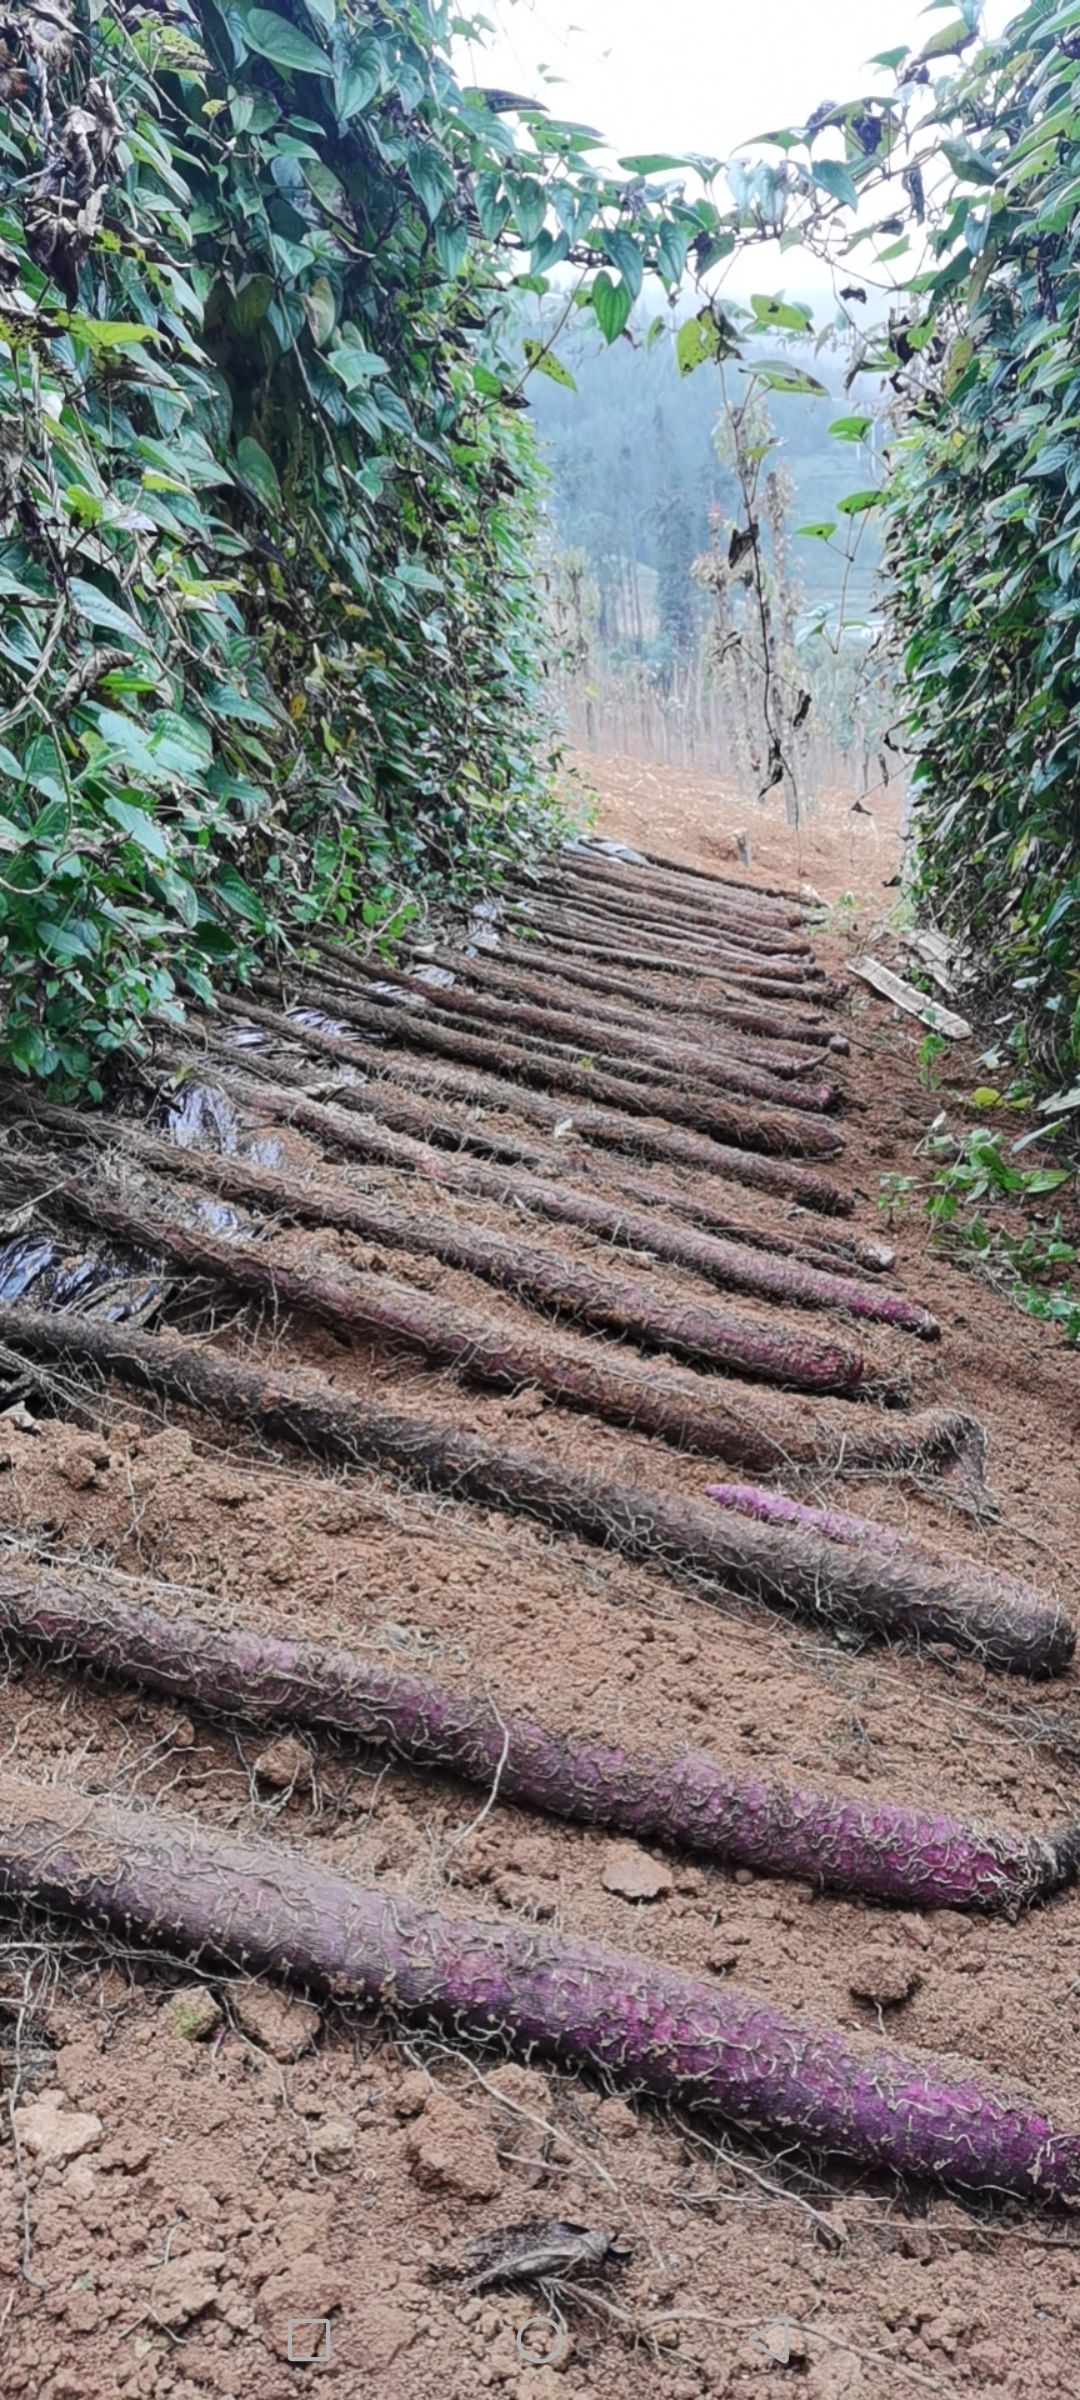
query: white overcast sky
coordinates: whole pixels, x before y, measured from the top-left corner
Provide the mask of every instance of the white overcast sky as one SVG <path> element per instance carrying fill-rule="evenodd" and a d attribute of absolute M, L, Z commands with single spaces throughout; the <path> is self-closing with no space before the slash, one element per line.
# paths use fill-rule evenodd
<path fill-rule="evenodd" d="M 483 52 L 473 51 L 477 81 L 539 94 L 557 113 L 583 120 L 603 131 L 617 152 L 692 150 L 723 157 L 772 128 L 801 123 L 822 100 L 844 101 L 876 86 L 864 64 L 875 51 L 924 42 L 946 19 L 906 0 L 737 0 L 556 0 L 484 0 L 485 12 L 497 30 Z M 986 27 L 994 34 L 1019 10 L 1022 0 L 987 0 Z M 553 85 L 542 80 L 541 67 L 563 80 Z"/>

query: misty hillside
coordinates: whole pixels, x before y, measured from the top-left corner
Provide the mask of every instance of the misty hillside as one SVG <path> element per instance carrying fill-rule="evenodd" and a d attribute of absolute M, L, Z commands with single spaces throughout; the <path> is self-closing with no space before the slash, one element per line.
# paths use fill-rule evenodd
<path fill-rule="evenodd" d="M 732 520 L 739 504 L 735 476 L 717 453 L 716 428 L 724 404 L 719 371 L 708 366 L 687 377 L 679 375 L 672 342 L 664 338 L 652 349 L 627 343 L 568 354 L 577 387 L 574 392 L 537 373 L 529 379 L 529 402 L 551 476 L 549 506 L 560 548 L 584 553 L 604 614 L 631 564 L 640 569 L 641 605 L 649 617 L 655 613 L 655 577 L 673 587 L 685 579 L 688 608 L 699 622 L 707 605 L 690 578 L 691 564 L 710 544 L 710 510 L 718 506 Z M 795 349 L 784 354 L 827 386 L 828 397 L 768 393 L 768 410 L 779 442 L 770 462 L 783 464 L 795 487 L 791 526 L 834 520 L 837 498 L 872 479 L 866 448 L 830 438 L 829 427 L 840 416 L 871 409 L 877 390 L 868 377 L 853 395 L 844 391 L 845 359 Z M 807 535 L 793 542 L 794 562 L 809 608 L 836 608 L 843 583 L 844 518 L 832 545 Z M 862 615 L 870 605 L 878 552 L 872 519 L 863 518 L 847 591 L 847 614 Z M 727 399 L 737 405 L 746 379 L 737 363 L 726 368 Z"/>

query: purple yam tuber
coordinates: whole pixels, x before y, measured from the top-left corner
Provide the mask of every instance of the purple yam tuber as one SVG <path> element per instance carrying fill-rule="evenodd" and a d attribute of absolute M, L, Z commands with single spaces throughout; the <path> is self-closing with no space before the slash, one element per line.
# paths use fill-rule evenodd
<path fill-rule="evenodd" d="M 586 1737 L 565 1735 L 496 1707 L 489 1698 L 398 1671 L 340 1646 L 281 1638 L 164 1613 L 112 1584 L 87 1589 L 58 1581 L 52 1571 L 0 1571 L 0 1632 L 45 1649 L 63 1663 L 96 1668 L 189 1705 L 254 1721 L 332 1728 L 386 1748 L 412 1765 L 449 1772 L 524 1807 L 758 1870 L 905 1905 L 1014 1910 L 1059 1887 L 1076 1871 L 1077 1829 L 1050 1836 L 989 1832 L 947 1815 L 829 1791 L 805 1790 L 719 1766 L 700 1752 L 666 1759 Z"/>
<path fill-rule="evenodd" d="M 87 1116 L 79 1110 L 36 1103 L 33 1122 L 81 1143 L 125 1150 L 159 1173 L 203 1180 L 229 1200 L 279 1216 L 352 1231 L 367 1240 L 436 1257 L 545 1308 L 682 1351 L 688 1314 L 651 1305 L 637 1288 L 598 1270 L 454 1219 L 408 1215 L 382 1203 L 339 1194 L 194 1145 L 180 1152 L 131 1123 Z M 658 1217 L 624 1209 L 566 1185 L 459 1161 L 442 1162 L 437 1153 L 409 1162 L 435 1182 L 466 1190 L 593 1232 L 612 1245 L 624 1245 L 697 1271 L 720 1286 L 767 1300 L 842 1310 L 853 1316 L 938 1338 L 938 1324 L 921 1305 L 814 1264 L 666 1222 Z"/>
<path fill-rule="evenodd" d="M 928 1546 L 908 1539 L 889 1526 L 856 1513 L 804 1503 L 766 1487 L 728 1483 L 706 1486 L 706 1496 L 725 1509 L 767 1525 L 780 1527 L 895 1563 L 902 1573 L 905 1563 L 923 1568 L 944 1563 Z M 950 1563 L 958 1591 L 963 1585 L 972 1591 L 978 1588 L 982 1571 L 955 1557 Z M 1019 1604 L 1045 1605 L 1035 1587 L 1013 1577 L 1009 1586 Z"/>
<path fill-rule="evenodd" d="M 763 1522 L 800 1527 L 847 1546 L 869 1545 L 883 1552 L 895 1552 L 900 1545 L 900 1537 L 893 1529 L 859 1514 L 804 1503 L 767 1487 L 726 1483 L 706 1487 L 708 1497 L 725 1507 Z"/>
<path fill-rule="evenodd" d="M 702 998 L 691 978 L 680 986 L 663 985 L 662 978 L 634 977 L 541 946 L 501 940 L 497 957 L 510 966 L 525 966 L 531 975 L 551 978 L 589 993 L 599 992 L 629 1000 L 641 1008 L 656 1009 L 662 1016 L 676 1011 L 685 1022 L 701 1018 L 750 1035 L 766 1047 L 776 1042 L 800 1043 L 809 1048 L 848 1050 L 847 1038 L 813 1019 L 792 1018 L 759 1002 Z"/>
<path fill-rule="evenodd" d="M 759 922 L 773 921 L 784 927 L 797 928 L 807 920 L 808 906 L 800 894 L 783 887 L 767 886 L 646 850 L 635 850 L 631 858 L 601 842 L 583 839 L 565 843 L 559 856 L 578 867 L 595 868 L 604 879 L 615 880 L 656 900 L 683 894 L 723 911 L 734 907 Z"/>
<path fill-rule="evenodd" d="M 630 1422 L 646 1421 L 649 1378 L 632 1359 L 626 1362 L 578 1336 L 515 1327 L 375 1273 L 358 1270 L 345 1277 L 316 1261 L 295 1264 L 260 1243 L 216 1234 L 161 1210 L 159 1192 L 141 1209 L 105 1182 L 66 1178 L 24 1153 L 3 1178 L 17 1191 L 45 1193 L 71 1214 L 131 1245 L 274 1305 L 298 1309 L 334 1326 L 377 1340 L 400 1343 L 457 1366 L 471 1378 L 511 1388 L 532 1384 L 602 1415 L 614 1410 L 626 1422 L 624 1403 L 631 1387 Z M 710 1307 L 679 1305 L 646 1308 L 637 1287 L 609 1280 L 595 1308 L 604 1320 L 680 1355 L 794 1389 L 850 1395 L 867 1390 L 862 1352 L 810 1333 L 798 1334 Z M 579 1286 L 553 1259 L 547 1271 L 550 1297 Z M 534 1260 L 534 1289 L 544 1272 Z"/>
<path fill-rule="evenodd" d="M 575 1012 L 536 1005 L 516 990 L 493 995 L 469 991 L 458 977 L 452 989 L 441 988 L 408 968 L 394 967 L 389 981 L 385 965 L 356 959 L 349 974 L 323 965 L 314 997 L 346 1016 L 356 995 L 357 979 L 367 979 L 360 1022 L 371 1025 L 370 1002 L 389 1009 L 407 995 L 426 1012 L 434 1010 L 482 1031 L 494 1028 L 517 1041 L 552 1049 L 553 1065 L 562 1054 L 576 1059 L 586 1053 L 614 1072 L 649 1077 L 669 1073 L 773 1104 L 816 1111 L 832 1108 L 841 1095 L 831 1083 L 795 1089 L 764 1067 L 687 1038 L 683 1027 L 645 1032 L 628 1023 L 625 1016 L 601 1023 L 584 1006 Z"/>
<path fill-rule="evenodd" d="M 738 1030 L 709 1024 L 690 996 L 652 994 L 647 984 L 620 980 L 614 997 L 609 987 L 613 979 L 602 976 L 599 986 L 584 990 L 568 977 L 557 979 L 504 963 L 500 955 L 477 955 L 471 949 L 445 948 L 424 955 L 422 964 L 453 975 L 455 986 L 465 981 L 491 993 L 523 996 L 551 1015 L 562 1010 L 580 1010 L 600 1033 L 610 1027 L 632 1031 L 658 1044 L 669 1031 L 677 1041 L 693 1041 L 695 1034 L 728 1057 L 765 1070 L 789 1083 L 822 1072 L 821 1050 L 807 1045 L 784 1046 Z M 340 944 L 320 943 L 320 953 L 334 960 L 336 972 L 352 972 L 349 954 Z"/>
<path fill-rule="evenodd" d="M 155 1809 L 121 1809 L 71 1788 L 40 1786 L 0 1775 L 0 1898 L 48 1907 L 81 1925 L 105 1925 L 113 1935 L 176 1947 L 437 2025 L 454 2040 L 502 2041 L 526 2056 L 606 2077 L 625 2090 L 725 2118 L 744 2128 L 872 2168 L 1059 2205 L 1080 2200 L 1080 2136 L 1061 2129 L 1030 2100 L 1011 2098 L 875 2044 L 851 2044 L 825 2029 L 645 1959 L 517 1923 L 486 1922 L 425 1910 L 397 1891 L 367 1890 L 284 1847 L 209 1836 L 190 1821 Z"/>
<path fill-rule="evenodd" d="M 338 1015 L 378 1037 L 400 1039 L 405 1047 L 464 1062 L 489 1073 L 570 1093 L 707 1134 L 713 1139 L 772 1156 L 825 1160 L 837 1156 L 844 1146 L 843 1135 L 811 1115 L 769 1106 L 757 1110 L 723 1098 L 721 1093 L 670 1081 L 651 1084 L 597 1070 L 586 1060 L 568 1057 L 555 1061 L 521 1043 L 468 1033 L 405 1009 L 364 1002 L 354 996 L 339 1002 L 335 993 L 329 996 Z M 296 1040 L 305 1047 L 326 1051 L 326 1036 L 294 1014 L 273 1014 L 248 1004 L 244 1012 L 276 1031 L 280 1038 Z M 339 1035 L 331 1038 L 338 1060 L 372 1070 L 372 1050 Z M 258 978 L 256 989 L 273 994 L 276 988 L 269 978 Z M 324 1009 L 328 998 L 324 994 L 316 1003 Z"/>
<path fill-rule="evenodd" d="M 1075 1630 L 1063 1607 L 1002 1576 L 980 1572 L 958 1558 L 939 1560 L 913 1550 L 893 1557 L 864 1547 L 851 1552 L 817 1534 L 743 1521 L 736 1529 L 725 1512 L 551 1463 L 539 1453 L 337 1394 L 323 1382 L 252 1370 L 199 1345 L 66 1315 L 0 1303 L 0 1339 L 24 1356 L 73 1361 L 210 1412 L 232 1425 L 247 1423 L 271 1439 L 285 1438 L 321 1455 L 347 1460 L 366 1458 L 457 1497 L 505 1507 L 667 1571 L 705 1593 L 736 1590 L 764 1603 L 917 1641 L 952 1641 L 1002 1670 L 1037 1677 L 1061 1673 L 1075 1652 Z"/>
<path fill-rule="evenodd" d="M 567 1121 L 567 1103 L 551 1094 L 476 1069 L 444 1068 L 402 1055 L 343 1053 L 340 1038 L 250 1002 L 244 1004 L 220 994 L 221 1013 L 256 1024 L 283 1044 L 297 1043 L 340 1066 L 364 1065 L 371 1080 L 362 1085 L 341 1085 L 334 1093 L 336 1104 L 400 1125 L 410 1092 L 430 1092 L 433 1101 L 461 1099 L 486 1110 L 501 1111 L 554 1130 Z M 770 1193 L 787 1195 L 818 1213 L 850 1215 L 853 1198 L 811 1168 L 757 1151 L 727 1145 L 667 1122 L 618 1109 L 573 1105 L 568 1114 L 578 1140 L 649 1158 L 662 1158 Z M 274 1061 L 275 1073 L 288 1080 L 294 1071 L 287 1058 Z M 415 1108 L 409 1108 L 410 1130 L 414 1130 Z"/>

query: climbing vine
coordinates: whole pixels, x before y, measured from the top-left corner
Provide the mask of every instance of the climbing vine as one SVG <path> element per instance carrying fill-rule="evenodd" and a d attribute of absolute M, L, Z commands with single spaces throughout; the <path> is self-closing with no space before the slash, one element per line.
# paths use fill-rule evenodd
<path fill-rule="evenodd" d="M 558 266 L 570 269 L 569 300 L 616 339 L 648 270 L 672 286 L 718 212 L 706 198 L 652 197 L 646 160 L 609 173 L 591 164 L 596 138 L 506 94 L 464 90 L 449 66 L 449 39 L 464 23 L 436 0 L 287 0 L 288 13 L 216 0 L 174 0 L 168 9 L 79 0 L 75 12 L 26 0 L 0 21 L 0 945 L 3 1056 L 20 1071 L 95 1090 L 108 1054 L 138 1046 L 147 1029 L 316 918 L 394 926 L 432 885 L 466 891 L 554 830 L 531 544 L 538 475 L 521 389 L 528 368 L 563 373 L 545 344 L 520 334 L 521 299 Z"/>
<path fill-rule="evenodd" d="M 946 263 L 962 270 L 962 308 L 943 339 L 940 269 L 931 292 L 934 349 L 924 389 L 913 398 L 897 450 L 888 516 L 889 591 L 904 678 L 906 722 L 917 749 L 917 893 L 924 907 L 965 945 L 1014 1048 L 1045 1082 L 1069 1085 L 1052 1096 L 1057 1109 L 1080 1108 L 1080 488 L 1077 259 L 1080 255 L 1080 6 L 1030 8 L 975 63 L 955 97 L 961 132 L 952 146 L 959 236 Z"/>
<path fill-rule="evenodd" d="M 18 1069 L 73 1088 L 99 1089 L 104 1062 L 316 919 L 396 927 L 436 888 L 469 892 L 556 831 L 536 597 L 537 464 L 524 410 L 529 372 L 565 380 L 560 328 L 583 311 L 608 342 L 625 335 L 647 280 L 670 296 L 696 276 L 700 302 L 677 336 L 682 368 L 737 359 L 744 332 L 776 331 L 779 355 L 753 368 L 763 391 L 820 388 L 784 345 L 813 335 L 807 312 L 783 297 L 726 305 L 715 273 L 740 248 L 809 245 L 835 268 L 837 332 L 894 391 L 899 429 L 884 491 L 865 477 L 838 501 L 837 523 L 883 506 L 906 735 L 918 751 L 918 888 L 926 906 L 976 951 L 984 979 L 1047 1074 L 1074 1082 L 1080 1047 L 1077 643 L 1080 636 L 1080 374 L 1075 359 L 1080 188 L 1080 1 L 1035 0 L 997 43 L 980 45 L 978 0 L 941 0 L 939 31 L 874 63 L 889 85 L 773 136 L 765 157 L 730 165 L 651 154 L 608 163 L 595 134 L 511 93 L 465 88 L 450 63 L 453 38 L 471 29 L 445 0 L 169 0 L 13 0 L 0 25 L 0 1055 Z M 770 726 L 770 775 L 784 773 L 787 730 Z M 861 298 L 888 295 L 868 335 Z M 858 441 L 857 395 L 839 438 Z"/>
<path fill-rule="evenodd" d="M 1066 1114 L 1080 1107 L 1080 412 L 1080 0 L 1033 0 L 993 43 L 979 40 L 980 0 L 937 0 L 944 21 L 919 50 L 893 49 L 874 63 L 893 79 L 893 90 L 815 112 L 806 126 L 773 137 L 779 159 L 741 170 L 742 237 L 752 212 L 829 262 L 838 299 L 834 331 L 849 344 L 853 391 L 866 371 L 887 380 L 893 432 L 885 481 L 841 496 L 837 515 L 879 508 L 885 528 L 887 636 L 896 667 L 899 728 L 913 756 L 916 844 L 913 881 L 918 906 L 963 946 L 1002 1044 L 1053 1093 L 1047 1106 Z M 720 354 L 728 330 L 711 309 L 683 333 L 686 356 Z M 842 441 L 860 433 L 856 416 L 834 428 Z M 835 523 L 807 530 L 832 541 Z M 819 158 L 823 141 L 844 157 Z"/>

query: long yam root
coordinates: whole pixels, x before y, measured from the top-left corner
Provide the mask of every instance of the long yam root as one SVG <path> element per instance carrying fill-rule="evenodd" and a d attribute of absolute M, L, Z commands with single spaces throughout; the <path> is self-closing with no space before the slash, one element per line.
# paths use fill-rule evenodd
<path fill-rule="evenodd" d="M 57 1206 L 142 1252 L 156 1252 L 197 1276 L 206 1276 L 277 1308 L 282 1305 L 373 1339 L 395 1341 L 452 1364 L 476 1379 L 514 1388 L 530 1384 L 624 1421 L 627 1396 L 632 1390 L 635 1424 L 649 1421 L 651 1376 L 598 1346 L 537 1330 L 535 1336 L 371 1272 L 353 1271 L 342 1281 L 330 1270 L 283 1261 L 260 1243 L 215 1235 L 153 1205 L 140 1209 L 102 1183 L 64 1177 L 25 1157 L 1 1172 L 11 1187 L 47 1193 Z M 580 1314 L 593 1316 L 656 1347 L 795 1389 L 851 1395 L 866 1381 L 862 1352 L 811 1334 L 797 1335 L 700 1305 L 648 1305 L 637 1285 L 583 1275 L 536 1251 L 529 1269 L 535 1292 L 577 1303 Z"/>
<path fill-rule="evenodd" d="M 1005 1577 L 978 1572 L 961 1559 L 847 1549 L 818 1535 L 729 1518 L 709 1505 L 685 1502 L 553 1464 L 534 1452 L 339 1395 L 311 1380 L 252 1371 L 189 1343 L 0 1303 L 0 1340 L 24 1356 L 94 1367 L 133 1386 L 205 1409 L 228 1424 L 249 1424 L 271 1439 L 283 1438 L 336 1460 L 368 1460 L 403 1473 L 414 1482 L 519 1513 L 660 1568 L 708 1595 L 728 1590 L 823 1621 L 847 1621 L 869 1631 L 921 1642 L 948 1641 L 1005 1670 L 1038 1677 L 1063 1672 L 1075 1649 L 1075 1629 L 1063 1608 Z"/>
<path fill-rule="evenodd" d="M 556 882 L 546 879 L 541 892 L 548 901 L 561 899 L 571 906 L 624 923 L 638 924 L 654 935 L 657 928 L 695 938 L 703 937 L 777 955 L 813 957 L 812 945 L 805 931 L 791 929 L 775 919 L 727 904 L 695 900 L 684 894 L 670 894 L 659 900 L 655 893 L 635 892 L 625 884 L 580 868 L 574 861 L 564 864 Z"/>
<path fill-rule="evenodd" d="M 111 1585 L 61 1583 L 55 1571 L 0 1570 L 0 1633 L 40 1649 L 63 1667 L 88 1667 L 194 1707 L 260 1724 L 285 1723 L 340 1731 L 419 1768 L 450 1773 L 526 1808 L 747 1868 L 902 1905 L 1014 1911 L 1056 1890 L 1075 1873 L 1080 1853 L 1077 1827 L 1052 1836 L 988 1831 L 948 1815 L 830 1791 L 809 1790 L 719 1766 L 699 1751 L 668 1759 L 583 1736 L 564 1736 L 521 1715 L 497 1709 L 487 1697 L 398 1671 L 343 1647 L 214 1626 L 191 1614 L 169 1615 Z"/>
<path fill-rule="evenodd" d="M 283 1045 L 298 1045 L 344 1069 L 360 1065 L 365 1080 L 335 1092 L 337 1102 L 411 1131 L 417 1130 L 415 1105 L 407 1096 L 417 1090 L 491 1110 L 501 1110 L 556 1132 L 569 1125 L 579 1140 L 646 1158 L 661 1158 L 767 1192 L 790 1197 L 820 1214 L 852 1214 L 853 1199 L 814 1169 L 748 1149 L 733 1147 L 648 1116 L 570 1103 L 540 1091 L 470 1068 L 450 1067 L 363 1051 L 329 1032 L 253 1002 L 241 1004 L 221 995 L 218 1004 L 231 1018 L 247 1019 Z"/>
<path fill-rule="evenodd" d="M 561 1012 L 573 1015 L 593 1045 L 612 1029 L 639 1037 L 657 1054 L 664 1057 L 668 1041 L 688 1046 L 693 1057 L 694 1009 L 690 1002 L 678 1007 L 669 1000 L 650 1011 L 629 981 L 625 987 L 634 1004 L 612 1000 L 515 968 L 501 966 L 495 958 L 449 949 L 436 949 L 425 962 L 489 993 L 522 997 L 534 1002 L 551 1024 Z M 702 1019 L 701 1035 L 724 1059 L 757 1069 L 787 1085 L 822 1072 L 821 1052 L 805 1047 L 783 1048 L 729 1028 L 721 1030 Z M 337 969 L 343 945 L 319 945 L 332 954 Z M 347 973 L 355 963 L 345 953 Z"/>
<path fill-rule="evenodd" d="M 765 1522 L 800 1527 L 845 1545 L 869 1544 L 883 1550 L 894 1550 L 901 1545 L 902 1537 L 892 1528 L 855 1513 L 805 1503 L 769 1488 L 737 1484 L 721 1484 L 707 1487 L 707 1496 L 722 1506 Z"/>
<path fill-rule="evenodd" d="M 614 961 L 652 974 L 665 973 L 697 978 L 742 996 L 801 1003 L 812 1009 L 835 1006 L 846 996 L 846 986 L 834 980 L 782 973 L 779 968 L 766 972 L 753 972 L 748 961 L 714 951 L 703 957 L 673 943 L 654 944 L 635 943 L 586 919 L 537 908 L 526 918 L 512 920 L 517 936 L 533 931 L 549 936 L 557 947 L 603 963 Z"/>
<path fill-rule="evenodd" d="M 656 1010 L 665 1015 L 675 1012 L 685 1021 L 698 1018 L 752 1035 L 755 1040 L 767 1045 L 779 1042 L 846 1053 L 850 1046 L 846 1037 L 814 1016 L 791 1015 L 757 1000 L 741 1001 L 733 995 L 710 995 L 689 975 L 680 983 L 666 982 L 662 975 L 632 977 L 619 971 L 616 961 L 606 966 L 561 951 L 545 942 L 524 943 L 500 937 L 496 958 L 511 967 L 524 966 L 529 972 L 590 993 L 599 992 L 629 1000 L 640 1009 Z"/>
<path fill-rule="evenodd" d="M 682 898 L 722 913 L 736 908 L 757 924 L 771 922 L 797 930 L 808 920 L 808 905 L 799 894 L 783 887 L 762 886 L 646 851 L 640 852 L 640 863 L 617 857 L 598 847 L 582 843 L 567 844 L 560 855 L 560 864 L 594 875 L 621 888 L 645 893 L 653 899 Z"/>
<path fill-rule="evenodd" d="M 198 1179 L 228 1200 L 352 1232 L 364 1239 L 438 1258 L 510 1292 L 587 1323 L 614 1329 L 696 1357 L 703 1355 L 699 1342 L 688 1352 L 664 1309 L 651 1307 L 639 1289 L 581 1261 L 571 1261 L 457 1220 L 409 1214 L 380 1201 L 339 1194 L 234 1158 L 192 1147 L 178 1151 L 133 1125 L 39 1104 L 33 1110 L 34 1122 L 77 1141 L 116 1146 L 158 1173 Z M 567 1185 L 457 1161 L 441 1164 L 437 1156 L 410 1164 L 428 1179 L 594 1233 L 605 1241 L 669 1260 L 725 1288 L 780 1303 L 835 1310 L 937 1340 L 937 1321 L 923 1307 L 885 1289 L 810 1265 L 619 1207 Z"/>
<path fill-rule="evenodd" d="M 509 994 L 499 998 L 466 990 L 459 982 L 451 989 L 439 988 L 407 970 L 355 960 L 351 976 L 327 965 L 320 971 L 326 983 L 317 996 L 331 1010 L 336 1007 L 346 1016 L 357 976 L 371 978 L 373 999 L 385 1009 L 398 1006 L 402 993 L 420 999 L 422 1006 L 496 1030 L 510 1028 L 552 1045 L 569 1046 L 576 1057 L 587 1054 L 618 1073 L 626 1072 L 625 1059 L 639 1062 L 639 1071 L 676 1074 L 773 1105 L 820 1112 L 834 1107 L 840 1096 L 838 1087 L 828 1082 L 794 1088 L 774 1073 L 715 1047 L 706 1048 L 660 1030 L 651 1033 L 615 1021 L 614 1012 L 602 1023 L 583 1008 L 573 1012 L 533 1004 Z M 366 1003 L 362 1022 L 370 1022 Z"/>
<path fill-rule="evenodd" d="M 526 2056 L 600 2074 L 630 2092 L 721 2116 L 743 2127 L 871 2167 L 1048 2203 L 1074 2203 L 1080 2196 L 1080 2136 L 1060 2130 L 1041 2110 L 877 2045 L 856 2047 L 824 2029 L 663 1966 L 532 1926 L 481 1921 L 424 1910 L 396 1891 L 367 1890 L 276 1845 L 209 1836 L 185 1819 L 156 1809 L 120 1809 L 80 1791 L 31 1783 L 0 1776 L 0 1897 L 53 1910 L 79 1925 L 103 1926 L 126 1943 L 138 1938 L 360 2001 L 437 2026 L 455 2041 L 501 2039 Z"/>
<path fill-rule="evenodd" d="M 364 1031 L 508 1078 L 565 1092 L 703 1132 L 719 1141 L 777 1157 L 832 1159 L 844 1148 L 843 1136 L 808 1113 L 767 1105 L 757 1112 L 704 1087 L 654 1084 L 627 1074 L 608 1074 L 567 1055 L 555 1057 L 539 1048 L 462 1031 L 404 1008 L 317 988 L 314 1004 Z M 279 1015 L 275 1031 L 313 1048 L 316 1029 L 294 1015 Z M 337 1036 L 337 1055 L 371 1073 L 373 1056 L 349 1038 Z M 272 993 L 274 986 L 261 978 L 258 989 Z"/>

